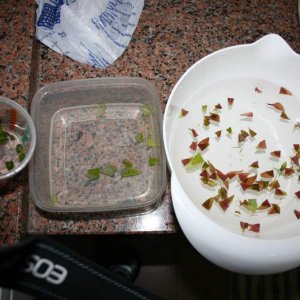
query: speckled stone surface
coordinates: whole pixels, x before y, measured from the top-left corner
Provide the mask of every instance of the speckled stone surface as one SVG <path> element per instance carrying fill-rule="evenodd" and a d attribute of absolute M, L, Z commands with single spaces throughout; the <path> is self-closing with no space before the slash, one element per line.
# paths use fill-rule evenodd
<path fill-rule="evenodd" d="M 35 4 L 35 0 L 24 1 L 12 0 L 0 1 L 0 95 L 12 99 L 28 109 L 29 99 L 29 87 L 31 68 L 32 44 L 34 32 L 34 19 L 35 15 L 34 10 Z M 20 239 L 20 235 L 23 229 L 23 207 L 22 203 L 27 201 L 28 186 L 25 172 L 19 176 L 14 178 L 5 187 L 0 189 L 0 245 L 5 244 L 11 244 Z"/>
<path fill-rule="evenodd" d="M 113 64 L 105 70 L 97 69 L 78 63 L 60 55 L 40 43 L 37 50 L 38 68 L 35 73 L 38 87 L 57 81 L 98 77 L 131 76 L 142 77 L 153 83 L 160 95 L 163 110 L 174 85 L 186 70 L 197 61 L 208 54 L 225 47 L 240 44 L 253 42 L 268 33 L 276 33 L 281 35 L 296 52 L 300 52 L 300 28 L 296 1 L 287 1 L 283 0 L 273 1 L 261 0 L 253 1 L 239 0 L 218 1 L 190 0 L 183 1 L 165 0 L 145 0 L 145 5 L 138 26 L 128 47 L 122 56 Z M 141 233 L 145 232 L 170 233 L 176 232 L 177 226 L 176 219 L 173 212 L 170 194 L 169 186 L 158 208 L 150 214 L 126 218 L 102 219 L 99 214 L 52 214 L 43 212 L 36 208 L 31 198 L 29 200 L 27 229 L 30 234 L 92 234 L 115 233 Z M 5 39 L 11 44 L 18 41 L 22 31 L 20 23 L 32 22 L 32 16 L 34 8 L 27 4 L 31 11 L 25 16 L 17 16 L 16 24 L 20 27 L 14 36 L 6 36 Z M 5 65 L 1 70 L 1 77 L 3 72 L 11 79 L 18 70 L 6 68 L 7 62 L 1 48 L 1 65 Z M 16 186 L 14 190 L 5 194 L 5 203 L 14 198 L 16 202 L 20 204 L 20 199 L 16 196 L 18 189 L 22 186 Z M 7 85 L 0 87 L 0 93 L 13 94 L 12 87 Z M 17 102 L 24 100 L 27 105 L 26 92 L 16 98 Z M 14 58 L 21 53 L 14 49 Z M 24 87 L 29 82 L 23 81 L 19 85 Z M 30 69 L 30 58 L 25 65 Z M 23 78 L 21 74 L 16 74 L 17 78 Z M 8 1 L 1 5 L 7 7 Z M 5 211 L 9 215 L 9 207 Z M 5 224 L 10 221 L 6 219 Z M 29 42 L 27 47 L 31 47 Z"/>

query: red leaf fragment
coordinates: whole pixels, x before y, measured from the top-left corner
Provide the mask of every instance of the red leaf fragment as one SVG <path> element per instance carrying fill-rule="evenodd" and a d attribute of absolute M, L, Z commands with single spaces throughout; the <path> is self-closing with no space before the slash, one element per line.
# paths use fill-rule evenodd
<path fill-rule="evenodd" d="M 192 133 L 193 137 L 197 137 L 198 135 L 198 134 L 195 129 L 191 129 L 190 127 L 190 129 Z"/>
<path fill-rule="evenodd" d="M 258 223 L 256 224 L 249 224 L 249 231 L 257 232 L 257 234 L 260 230 L 260 224 Z"/>
<path fill-rule="evenodd" d="M 266 149 L 267 147 L 266 142 L 267 141 L 264 140 L 260 141 L 258 145 L 257 144 L 256 148 L 261 149 Z"/>
<path fill-rule="evenodd" d="M 215 133 L 217 137 L 220 137 L 222 132 L 222 130 L 218 130 L 220 131 L 216 131 Z"/>
<path fill-rule="evenodd" d="M 276 103 L 267 103 L 267 105 L 274 107 L 274 108 L 283 112 L 285 111 L 285 110 L 282 104 L 278 102 L 274 102 Z"/>
<path fill-rule="evenodd" d="M 284 171 L 284 175 L 286 176 L 290 176 L 294 174 L 295 172 L 296 171 L 292 168 L 285 168 Z"/>
<path fill-rule="evenodd" d="M 300 122 L 296 121 L 298 122 L 295 122 L 294 129 L 300 129 Z"/>
<path fill-rule="evenodd" d="M 269 154 L 272 156 L 277 157 L 275 158 L 280 158 L 281 154 L 281 151 L 273 151 Z"/>
<path fill-rule="evenodd" d="M 291 157 L 292 162 L 297 166 L 300 167 L 299 161 L 299 157 L 298 159 L 297 155 L 293 156 L 295 157 Z"/>
<path fill-rule="evenodd" d="M 245 138 L 247 138 L 249 136 L 248 132 L 244 131 L 246 130 L 241 130 L 241 135 Z"/>
<path fill-rule="evenodd" d="M 222 209 L 225 211 L 227 210 L 229 206 L 232 201 L 234 196 L 233 195 L 223 200 L 219 201 L 219 203 Z"/>
<path fill-rule="evenodd" d="M 222 109 L 222 107 L 220 103 L 219 102 L 216 106 L 215 104 L 215 110 L 220 109 Z"/>
<path fill-rule="evenodd" d="M 198 146 L 202 151 L 208 147 L 209 145 L 209 137 L 208 137 L 204 139 L 199 142 L 198 141 Z"/>
<path fill-rule="evenodd" d="M 255 92 L 260 93 L 262 93 L 262 89 L 261 91 L 258 87 L 255 87 Z"/>
<path fill-rule="evenodd" d="M 226 174 L 226 175 L 230 180 L 241 173 L 243 171 L 231 171 Z"/>
<path fill-rule="evenodd" d="M 268 214 L 280 214 L 280 208 L 278 204 L 272 204 L 272 207 L 268 210 Z"/>
<path fill-rule="evenodd" d="M 210 210 L 212 206 L 214 201 L 214 197 L 212 197 L 208 199 L 201 205 L 208 210 Z"/>
<path fill-rule="evenodd" d="M 298 144 L 293 144 L 294 149 L 297 153 L 298 152 L 300 151 L 300 145 Z"/>
<path fill-rule="evenodd" d="M 296 191 L 295 194 L 298 198 L 299 200 L 300 198 L 300 189 L 297 193 Z"/>
<path fill-rule="evenodd" d="M 259 168 L 259 166 L 258 161 L 256 161 L 252 163 L 252 164 L 248 167 Z"/>
<path fill-rule="evenodd" d="M 248 112 L 240 114 L 240 116 L 251 117 L 255 116 L 254 115 L 253 112 Z"/>
<path fill-rule="evenodd" d="M 191 158 L 185 158 L 187 159 L 182 159 L 181 161 L 184 166 L 188 164 L 191 160 Z"/>
<path fill-rule="evenodd" d="M 220 115 L 216 113 L 210 113 L 210 120 L 217 122 L 220 122 Z"/>
<path fill-rule="evenodd" d="M 270 171 L 266 171 L 260 174 L 261 177 L 266 178 L 273 178 L 274 176 L 274 171 L 272 170 L 268 170 Z"/>
<path fill-rule="evenodd" d="M 234 101 L 234 98 L 229 97 L 227 98 L 228 102 L 228 105 L 232 105 Z"/>
<path fill-rule="evenodd" d="M 263 210 L 268 208 L 272 206 L 271 205 L 268 200 L 269 199 L 267 199 L 263 201 L 259 207 L 258 210 Z"/>
<path fill-rule="evenodd" d="M 286 120 L 290 120 L 290 119 L 285 112 L 282 112 L 280 116 L 281 118 Z"/>
<path fill-rule="evenodd" d="M 296 214 L 297 219 L 300 219 L 300 211 L 295 209 L 294 212 L 295 216 Z"/>
<path fill-rule="evenodd" d="M 196 151 L 197 147 L 197 143 L 193 141 L 189 147 L 191 150 Z"/>
<path fill-rule="evenodd" d="M 202 177 L 204 177 L 208 178 L 209 176 L 209 174 L 207 170 L 206 169 L 204 170 L 200 173 L 201 178 Z"/>
<path fill-rule="evenodd" d="M 220 170 L 216 169 L 216 171 L 218 175 L 218 176 L 223 182 L 227 179 L 227 175 L 226 175 L 222 172 Z"/>
<path fill-rule="evenodd" d="M 217 175 L 216 172 L 214 172 L 210 174 L 209 177 L 210 179 L 215 180 L 217 179 Z"/>
<path fill-rule="evenodd" d="M 282 196 L 286 196 L 287 194 L 287 193 L 279 188 L 278 187 L 275 191 L 275 195 Z"/>
<path fill-rule="evenodd" d="M 184 117 L 185 116 L 190 112 L 182 108 L 181 111 L 181 112 L 180 116 Z"/>
<path fill-rule="evenodd" d="M 241 220 L 240 225 L 240 226 L 243 232 L 247 229 L 248 229 L 248 225 L 250 225 L 246 222 L 242 222 Z"/>
<path fill-rule="evenodd" d="M 281 87 L 279 91 L 279 94 L 290 95 L 291 97 L 292 94 L 289 90 L 283 87 Z"/>
<path fill-rule="evenodd" d="M 242 173 L 238 174 L 239 179 L 241 180 L 239 181 L 244 181 L 250 174 L 251 173 Z"/>

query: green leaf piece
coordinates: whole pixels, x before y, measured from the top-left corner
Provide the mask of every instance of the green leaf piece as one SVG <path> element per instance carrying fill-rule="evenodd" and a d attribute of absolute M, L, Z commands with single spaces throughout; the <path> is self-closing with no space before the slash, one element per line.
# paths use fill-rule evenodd
<path fill-rule="evenodd" d="M 88 170 L 86 175 L 89 179 L 91 181 L 98 179 L 100 175 L 100 168 L 93 168 Z"/>
<path fill-rule="evenodd" d="M 141 143 L 144 142 L 144 137 L 142 133 L 138 133 L 137 135 L 136 133 L 135 139 L 137 143 Z"/>
<path fill-rule="evenodd" d="M 233 134 L 231 133 L 233 132 L 231 127 L 227 128 L 226 130 L 229 134 Z"/>
<path fill-rule="evenodd" d="M 151 107 L 147 104 L 144 104 L 142 107 L 142 111 L 144 116 L 147 117 L 151 115 L 152 115 L 153 111 Z"/>
<path fill-rule="evenodd" d="M 58 200 L 58 195 L 56 194 L 52 194 L 51 196 L 51 200 L 54 205 L 57 204 Z"/>
<path fill-rule="evenodd" d="M 99 118 L 103 118 L 105 115 L 106 109 L 106 105 L 103 103 L 99 103 L 101 104 L 98 104 L 97 108 L 96 117 Z"/>
<path fill-rule="evenodd" d="M 16 147 L 16 152 L 19 154 L 23 152 L 24 152 L 24 146 L 21 144 L 17 144 Z"/>
<path fill-rule="evenodd" d="M 135 176 L 141 174 L 141 171 L 133 167 L 129 168 L 121 169 L 121 177 L 130 177 Z"/>
<path fill-rule="evenodd" d="M 100 170 L 100 173 L 104 175 L 112 177 L 114 176 L 117 169 L 116 167 L 110 164 L 108 164 L 104 165 Z"/>
<path fill-rule="evenodd" d="M 20 162 L 24 160 L 25 156 L 26 156 L 24 152 L 22 152 L 18 154 L 18 157 Z"/>
<path fill-rule="evenodd" d="M 150 137 L 150 138 L 147 139 L 147 146 L 148 148 L 155 147 L 156 147 L 156 144 L 154 139 Z"/>
<path fill-rule="evenodd" d="M 148 161 L 149 166 L 154 166 L 158 165 L 159 162 L 158 158 L 154 157 L 150 157 Z"/>
<path fill-rule="evenodd" d="M 200 166 L 204 161 L 203 157 L 202 156 L 198 151 L 191 159 L 189 163 L 185 166 L 186 170 L 192 170 Z"/>
<path fill-rule="evenodd" d="M 9 140 L 7 132 L 3 129 L 2 125 L 0 123 L 0 144 L 4 144 L 5 143 Z"/>
<path fill-rule="evenodd" d="M 124 159 L 126 160 L 122 160 L 124 161 L 122 162 L 125 168 L 129 168 L 133 167 L 133 165 L 128 159 Z"/>
<path fill-rule="evenodd" d="M 8 171 L 12 170 L 14 167 L 14 163 L 11 159 L 10 161 L 6 161 L 5 164 Z"/>
<path fill-rule="evenodd" d="M 206 113 L 207 109 L 207 105 L 203 105 L 202 108 L 202 112 L 205 113 Z"/>

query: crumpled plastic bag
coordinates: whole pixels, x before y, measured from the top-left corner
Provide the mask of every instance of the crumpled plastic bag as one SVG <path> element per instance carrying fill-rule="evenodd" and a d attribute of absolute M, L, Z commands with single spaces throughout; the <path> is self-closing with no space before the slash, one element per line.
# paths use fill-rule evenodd
<path fill-rule="evenodd" d="M 101 68 L 105 68 L 114 62 L 124 52 L 130 41 L 137 24 L 144 5 L 144 0 L 36 0 L 38 5 L 37 12 L 36 33 L 37 39 L 55 51 L 61 54 L 66 55 L 77 61 Z"/>

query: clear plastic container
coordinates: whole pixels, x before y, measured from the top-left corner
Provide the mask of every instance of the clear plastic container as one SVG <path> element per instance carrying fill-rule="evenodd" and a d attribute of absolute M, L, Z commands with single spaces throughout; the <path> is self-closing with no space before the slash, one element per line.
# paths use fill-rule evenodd
<path fill-rule="evenodd" d="M 46 211 L 61 212 L 80 212 L 99 211 L 126 214 L 147 212 L 156 207 L 165 189 L 166 179 L 166 168 L 165 157 L 161 135 L 162 116 L 159 98 L 155 89 L 148 81 L 136 78 L 99 78 L 55 83 L 41 88 L 34 97 L 31 112 L 36 128 L 38 137 L 35 155 L 30 165 L 30 190 L 37 206 Z M 140 174 L 128 177 L 124 176 L 129 167 L 123 164 L 127 159 Z M 92 169 L 100 169 L 99 178 L 88 178 L 88 172 Z M 107 174 L 103 171 L 108 165 L 115 167 L 115 172 Z M 153 166 L 149 162 L 155 162 Z"/>
<path fill-rule="evenodd" d="M 36 139 L 35 127 L 31 118 L 25 109 L 17 103 L 7 98 L 0 97 L 0 187 L 4 185 L 7 181 L 7 180 L 23 170 L 30 160 L 35 149 Z"/>

